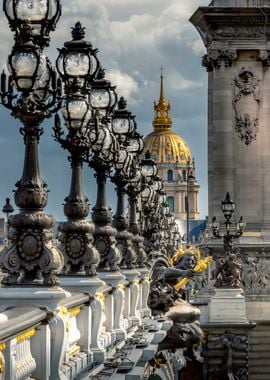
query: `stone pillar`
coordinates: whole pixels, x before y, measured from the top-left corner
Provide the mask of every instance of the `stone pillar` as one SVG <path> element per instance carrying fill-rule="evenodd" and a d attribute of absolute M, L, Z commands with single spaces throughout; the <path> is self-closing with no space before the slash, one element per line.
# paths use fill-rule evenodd
<path fill-rule="evenodd" d="M 224 220 L 220 206 L 227 192 L 229 192 L 236 205 L 233 222 L 237 222 L 242 215 L 247 224 L 243 237 L 235 241 L 234 248 L 240 248 L 243 265 L 243 286 L 247 304 L 247 317 L 256 321 L 264 319 L 266 315 L 259 312 L 258 302 L 270 302 L 268 273 L 270 268 L 270 174 L 270 132 L 269 125 L 270 107 L 269 103 L 270 89 L 270 50 L 269 46 L 270 36 L 270 0 L 213 0 L 208 7 L 199 7 L 190 20 L 200 33 L 207 51 L 202 61 L 208 73 L 208 172 L 209 194 L 209 222 L 214 215 L 221 224 Z M 220 259 L 223 255 L 223 243 L 209 237 L 201 244 L 208 247 L 215 259 Z"/>

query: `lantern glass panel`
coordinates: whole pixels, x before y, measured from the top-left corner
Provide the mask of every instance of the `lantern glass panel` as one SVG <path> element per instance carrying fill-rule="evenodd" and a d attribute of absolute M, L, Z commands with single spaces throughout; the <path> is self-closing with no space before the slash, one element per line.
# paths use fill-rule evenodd
<path fill-rule="evenodd" d="M 142 200 L 145 202 L 146 202 L 150 199 L 151 191 L 149 187 L 147 187 L 142 191 L 141 196 Z"/>
<path fill-rule="evenodd" d="M 62 112 L 63 116 L 67 122 L 68 123 L 67 127 L 76 128 L 76 129 L 80 128 L 89 122 L 89 121 L 91 117 L 91 111 L 90 111 L 86 102 L 82 100 L 74 100 L 67 103 L 66 107 L 62 109 Z"/>
<path fill-rule="evenodd" d="M 46 58 L 44 54 L 41 54 L 40 56 L 40 60 L 35 87 L 36 89 L 44 88 L 46 87 L 49 81 L 50 77 L 50 71 L 48 67 Z"/>
<path fill-rule="evenodd" d="M 14 71 L 16 79 L 17 84 L 19 89 L 29 89 L 33 86 L 35 78 L 34 77 L 37 68 L 38 62 L 37 56 L 33 53 L 25 52 L 17 53 L 11 57 L 11 68 L 8 64 L 10 72 Z"/>
<path fill-rule="evenodd" d="M 150 177 L 152 176 L 154 172 L 153 167 L 152 165 L 142 165 L 141 171 L 142 169 L 142 174 L 146 177 Z"/>
<path fill-rule="evenodd" d="M 65 57 L 64 62 L 64 68 L 66 75 L 71 76 L 85 76 L 89 73 L 90 69 L 90 59 L 88 55 L 88 54 L 83 53 L 73 52 L 72 53 L 68 53 Z"/>
<path fill-rule="evenodd" d="M 13 69 L 17 76 L 32 77 L 34 74 L 36 70 L 37 64 L 38 64 L 36 55 L 33 53 L 25 52 L 21 52 L 12 56 L 12 59 L 11 64 L 13 68 Z"/>
<path fill-rule="evenodd" d="M 47 15 L 48 7 L 47 0 L 17 0 L 15 7 L 16 12 L 17 16 L 18 19 L 28 21 L 41 21 L 45 19 Z"/>
<path fill-rule="evenodd" d="M 117 119 L 113 119 L 112 124 L 113 132 L 116 134 L 126 134 L 128 133 L 130 128 L 129 119 L 121 118 L 115 118 Z"/>
<path fill-rule="evenodd" d="M 110 102 L 110 97 L 109 93 L 105 90 L 93 90 L 90 95 L 90 100 L 92 107 L 97 108 L 105 108 L 109 106 Z"/>

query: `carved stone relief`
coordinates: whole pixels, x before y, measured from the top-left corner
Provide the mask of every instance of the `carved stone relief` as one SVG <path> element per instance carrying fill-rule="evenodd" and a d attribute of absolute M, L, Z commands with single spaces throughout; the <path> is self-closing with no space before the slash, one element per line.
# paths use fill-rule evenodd
<path fill-rule="evenodd" d="M 202 66 L 206 67 L 207 71 L 209 72 L 213 71 L 214 68 L 220 68 L 223 62 L 225 67 L 230 67 L 232 66 L 232 62 L 237 58 L 237 52 L 233 50 L 223 50 L 211 49 L 213 50 L 208 50 L 208 54 L 204 55 L 202 59 Z"/>
<path fill-rule="evenodd" d="M 233 102 L 235 113 L 235 130 L 241 140 L 248 146 L 252 141 L 256 139 L 259 127 L 259 108 L 260 102 L 259 89 L 259 80 L 255 74 L 253 69 L 249 67 L 242 67 L 234 80 L 234 97 Z"/>
<path fill-rule="evenodd" d="M 224 334 L 212 334 L 208 337 L 210 341 L 208 344 L 208 355 L 212 355 L 215 351 L 216 364 L 209 365 L 208 372 L 208 379 L 211 380 L 223 379 L 238 380 L 248 380 L 248 364 L 247 355 L 245 355 L 248 345 L 247 335 L 243 333 L 244 334 L 237 334 L 231 333 L 226 331 Z"/>
<path fill-rule="evenodd" d="M 268 36 L 269 34 L 269 28 L 268 26 L 266 31 L 264 26 L 259 26 L 255 25 L 251 26 L 238 26 L 234 25 L 234 26 L 221 27 L 217 28 L 214 32 L 214 35 L 216 39 L 223 39 L 230 38 L 245 39 L 243 40 L 250 39 L 265 39 L 267 33 Z"/>
<path fill-rule="evenodd" d="M 265 257 L 259 256 L 247 256 L 243 264 L 242 280 L 242 284 L 246 294 L 254 294 L 263 293 L 267 292 L 267 288 L 269 288 L 270 282 L 270 262 Z"/>

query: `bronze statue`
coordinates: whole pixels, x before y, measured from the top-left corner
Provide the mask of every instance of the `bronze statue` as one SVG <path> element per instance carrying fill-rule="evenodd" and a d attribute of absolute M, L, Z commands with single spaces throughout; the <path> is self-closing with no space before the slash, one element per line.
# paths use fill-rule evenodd
<path fill-rule="evenodd" d="M 174 267 L 169 267 L 168 262 L 161 258 L 157 260 L 152 269 L 152 276 L 150 286 L 149 306 L 154 316 L 162 316 L 171 320 L 174 322 L 165 339 L 159 344 L 158 351 L 169 350 L 173 350 L 181 348 L 185 348 L 190 355 L 198 359 L 199 355 L 196 351 L 203 334 L 199 324 L 200 311 L 183 300 L 184 293 L 176 290 L 175 285 L 183 278 L 187 278 L 192 279 L 195 274 L 195 267 L 198 260 L 196 254 L 187 249 L 177 260 Z"/>

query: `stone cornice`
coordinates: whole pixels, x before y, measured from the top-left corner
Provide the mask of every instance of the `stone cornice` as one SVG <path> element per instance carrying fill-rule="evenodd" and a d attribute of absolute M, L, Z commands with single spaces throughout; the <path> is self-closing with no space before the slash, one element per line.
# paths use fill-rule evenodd
<path fill-rule="evenodd" d="M 266 7 L 258 8 L 228 8 L 206 7 L 200 7 L 193 15 L 190 19 L 191 23 L 197 28 L 207 48 L 212 41 L 229 40 L 270 40 L 270 8 Z"/>

